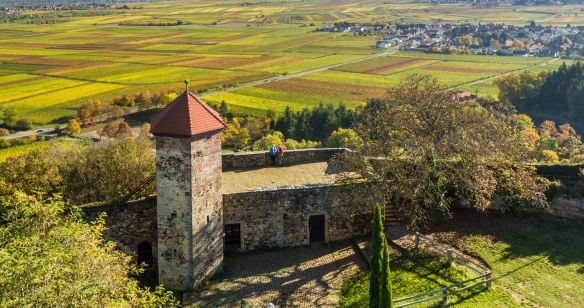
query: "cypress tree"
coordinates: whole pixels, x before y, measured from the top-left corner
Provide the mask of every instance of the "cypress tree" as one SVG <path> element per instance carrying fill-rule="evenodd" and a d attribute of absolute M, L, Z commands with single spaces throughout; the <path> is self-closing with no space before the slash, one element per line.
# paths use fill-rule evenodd
<path fill-rule="evenodd" d="M 381 208 L 379 204 L 374 207 L 373 230 L 371 245 L 372 256 L 371 259 L 371 265 L 370 288 L 369 292 L 370 296 L 370 308 L 388 308 L 392 307 L 391 283 L 390 278 L 389 255 L 389 248 L 385 237 Z"/>
<path fill-rule="evenodd" d="M 369 292 L 370 298 L 370 308 L 375 308 L 380 307 L 380 295 L 382 276 L 382 246 L 384 238 L 383 229 L 383 224 L 380 205 L 378 204 L 374 207 L 373 227 L 371 245 L 371 268 Z"/>
<path fill-rule="evenodd" d="M 380 299 L 380 303 L 379 307 L 385 308 L 389 308 L 393 307 L 392 302 L 391 279 L 389 261 L 389 249 L 387 241 L 384 235 L 383 238 L 381 256 L 381 274 Z"/>

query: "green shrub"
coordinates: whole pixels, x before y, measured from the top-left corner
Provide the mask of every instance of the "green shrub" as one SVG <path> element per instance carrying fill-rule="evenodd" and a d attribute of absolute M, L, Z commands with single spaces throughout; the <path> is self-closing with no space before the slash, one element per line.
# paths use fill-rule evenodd
<path fill-rule="evenodd" d="M 17 121 L 15 127 L 18 130 L 28 130 L 32 128 L 32 122 L 28 119 L 27 119 L 24 118 Z"/>
<path fill-rule="evenodd" d="M 547 200 L 552 200 L 560 197 L 567 193 L 567 187 L 560 182 L 558 181 L 551 181 L 548 186 L 545 192 L 545 197 L 546 195 Z"/>

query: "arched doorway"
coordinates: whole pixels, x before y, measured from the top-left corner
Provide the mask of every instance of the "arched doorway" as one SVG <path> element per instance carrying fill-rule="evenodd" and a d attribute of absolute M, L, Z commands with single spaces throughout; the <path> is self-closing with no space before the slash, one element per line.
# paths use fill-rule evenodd
<path fill-rule="evenodd" d="M 153 263 L 153 255 L 152 244 L 146 241 L 145 241 L 138 244 L 137 251 L 137 260 L 138 264 L 145 263 L 147 268 L 152 267 Z"/>

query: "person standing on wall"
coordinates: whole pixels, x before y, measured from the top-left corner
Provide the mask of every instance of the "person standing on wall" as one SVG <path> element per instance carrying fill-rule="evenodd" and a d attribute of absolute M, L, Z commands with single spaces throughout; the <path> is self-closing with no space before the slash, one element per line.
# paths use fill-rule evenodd
<path fill-rule="evenodd" d="M 279 145 L 277 149 L 277 162 L 280 167 L 283 163 L 283 161 L 284 149 L 282 145 Z"/>
<path fill-rule="evenodd" d="M 269 154 L 271 161 L 272 165 L 274 166 L 276 165 L 276 161 L 277 149 L 275 145 L 273 144 L 272 144 L 269 150 Z"/>

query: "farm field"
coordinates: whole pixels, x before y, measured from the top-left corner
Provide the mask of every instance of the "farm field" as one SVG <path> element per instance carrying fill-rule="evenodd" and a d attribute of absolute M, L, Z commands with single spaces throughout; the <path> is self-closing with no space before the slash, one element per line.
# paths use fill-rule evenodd
<path fill-rule="evenodd" d="M 502 74 L 525 71 L 538 71 L 557 68 L 564 61 L 550 58 L 538 58 L 431 54 L 415 52 L 399 52 L 391 55 L 340 66 L 327 70 L 298 77 L 264 84 L 253 87 L 204 96 L 208 101 L 216 103 L 224 101 L 238 110 L 242 108 L 249 110 L 256 109 L 255 114 L 268 109 L 280 111 L 287 106 L 297 109 L 323 102 L 336 104 L 343 103 L 350 107 L 356 106 L 360 102 L 372 97 L 383 97 L 388 87 L 398 86 L 402 80 L 413 74 L 423 74 L 433 76 L 449 87 L 483 96 L 498 96 L 498 88 L 491 82 Z"/>
<path fill-rule="evenodd" d="M 108 101 L 125 94 L 133 95 L 145 90 L 153 92 L 181 90 L 183 79 L 190 79 L 190 89 L 200 91 L 210 103 L 225 101 L 240 112 L 261 113 L 268 109 L 283 110 L 288 105 L 297 109 L 323 102 L 342 103 L 353 106 L 368 98 L 382 96 L 387 88 L 398 84 L 401 79 L 415 73 L 434 75 L 449 86 L 484 95 L 497 95 L 491 79 L 500 74 L 527 69 L 540 70 L 556 67 L 559 61 L 543 66 L 551 59 L 427 54 L 414 52 L 399 52 L 386 56 L 370 58 L 381 51 L 373 47 L 377 37 L 314 31 L 319 25 L 341 21 L 358 22 L 385 20 L 400 22 L 488 22 L 523 23 L 528 20 L 535 20 L 543 24 L 584 23 L 580 6 L 529 7 L 503 6 L 495 8 L 475 9 L 465 5 L 432 5 L 416 3 L 395 4 L 379 1 L 360 2 L 355 0 L 270 3 L 243 6 L 238 1 L 180 1 L 133 3 L 126 9 L 114 9 L 98 11 L 64 11 L 57 15 L 49 11 L 35 11 L 36 17 L 53 24 L 0 23 L 0 105 L 15 109 L 20 116 L 32 120 L 35 125 L 50 125 L 63 122 L 75 113 L 75 108 L 91 99 Z M 250 81 L 254 87 L 245 87 Z M 166 23 L 178 25 L 162 26 Z"/>
<path fill-rule="evenodd" d="M 3 149 L 0 149 L 0 163 L 4 162 L 9 159 L 20 156 L 24 155 L 33 151 L 55 147 L 63 146 L 75 141 L 64 139 L 53 139 L 48 141 L 39 141 L 27 144 L 12 147 Z"/>

